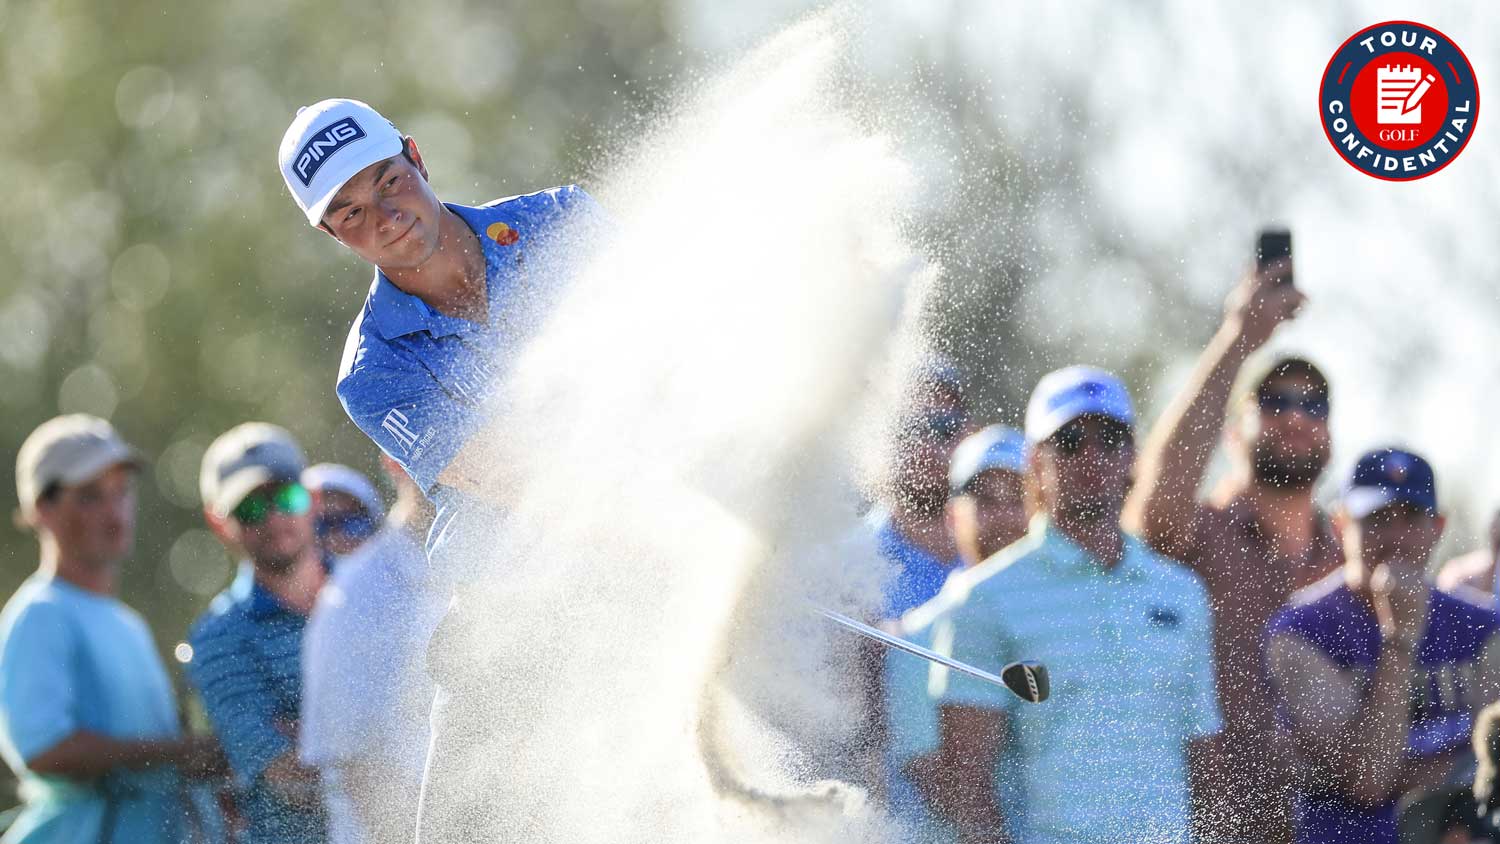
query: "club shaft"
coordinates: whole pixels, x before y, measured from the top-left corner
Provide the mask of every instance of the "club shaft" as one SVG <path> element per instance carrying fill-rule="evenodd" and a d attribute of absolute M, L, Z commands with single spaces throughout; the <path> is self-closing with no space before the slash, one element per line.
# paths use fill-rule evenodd
<path fill-rule="evenodd" d="M 908 653 L 1009 690 L 1003 679 L 999 676 L 946 656 L 832 610 L 816 605 L 811 605 L 816 613 L 854 632 L 892 648 Z"/>

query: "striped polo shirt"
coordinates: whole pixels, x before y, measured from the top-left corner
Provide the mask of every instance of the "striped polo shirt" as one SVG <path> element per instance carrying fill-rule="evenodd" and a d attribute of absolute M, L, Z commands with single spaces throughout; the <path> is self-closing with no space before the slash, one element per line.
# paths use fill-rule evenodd
<path fill-rule="evenodd" d="M 1126 535 L 1122 561 L 1106 569 L 1042 518 L 1035 519 L 1027 537 L 974 568 L 953 574 L 937 598 L 905 617 L 904 629 L 942 653 L 996 673 L 1008 662 L 1034 658 L 1049 666 L 1052 697 L 1041 705 L 1025 704 L 1001 688 L 933 666 L 924 692 L 936 703 L 1005 710 L 1009 728 L 996 774 L 997 794 L 1015 840 L 1041 844 L 1130 840 L 1152 844 L 1188 841 L 1190 817 L 1186 748 L 1189 740 L 1218 733 L 1221 726 L 1214 685 L 1210 611 L 1206 593 L 1198 577 Z"/>
<path fill-rule="evenodd" d="M 294 748 L 301 700 L 301 645 L 307 616 L 286 607 L 250 575 L 248 565 L 230 586 L 213 600 L 208 610 L 195 622 L 187 638 L 193 654 L 186 667 L 188 678 L 202 698 L 204 708 L 226 754 L 248 824 L 243 844 L 316 844 L 325 840 L 325 821 L 321 808 L 306 809 L 283 800 L 262 780 L 262 774 L 275 759 Z"/>

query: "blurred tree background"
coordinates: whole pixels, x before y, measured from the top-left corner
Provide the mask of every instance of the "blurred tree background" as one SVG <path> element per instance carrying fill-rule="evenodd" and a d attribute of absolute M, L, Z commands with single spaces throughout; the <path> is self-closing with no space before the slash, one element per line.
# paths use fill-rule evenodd
<path fill-rule="evenodd" d="M 34 425 L 62 411 L 106 415 L 153 460 L 142 476 L 140 530 L 121 596 L 148 617 L 166 654 L 233 572 L 233 563 L 203 527 L 197 490 L 200 455 L 215 435 L 248 418 L 279 422 L 300 437 L 310 456 L 377 472 L 373 448 L 346 419 L 332 390 L 345 335 L 368 287 L 371 271 L 300 218 L 275 168 L 275 148 L 297 107 L 332 95 L 366 99 L 420 142 L 440 197 L 465 204 L 590 178 L 700 75 L 819 3 L 797 0 L 735 5 L 721 0 L 560 0 L 546 4 L 473 0 L 227 0 L 211 3 L 0 0 L 0 93 L 6 112 L 0 123 L 0 264 L 0 461 L 9 466 Z M 1327 149 L 1312 108 L 1323 63 L 1345 36 L 1382 18 L 1378 0 L 1324 12 L 1288 1 L 1212 11 L 1179 2 L 1046 4 L 868 1 L 853 95 L 901 143 L 930 186 L 912 230 L 946 268 L 933 326 L 940 345 L 968 373 L 982 417 L 1017 423 L 1029 388 L 1043 371 L 1083 360 L 1125 372 L 1149 413 L 1161 407 L 1214 327 L 1224 293 L 1247 261 L 1256 226 L 1270 219 L 1298 229 L 1298 272 L 1315 300 L 1290 341 L 1330 365 L 1340 460 L 1382 438 L 1428 448 L 1456 499 L 1471 507 L 1500 497 L 1500 457 L 1473 453 L 1495 412 L 1472 388 L 1500 377 L 1500 358 L 1466 351 L 1490 343 L 1500 321 L 1494 240 L 1485 229 L 1500 200 L 1471 186 L 1494 185 L 1500 166 L 1489 127 L 1450 169 L 1417 185 L 1387 185 L 1357 174 Z M 1463 45 L 1487 85 L 1487 61 L 1500 52 L 1500 7 L 1437 3 L 1428 18 Z M 35 540 L 9 526 L 0 531 L 0 596 L 35 569 Z M 1459 512 L 1458 543 L 1468 542 L 1469 512 Z M 1445 326 L 1440 336 L 1399 315 Z"/>

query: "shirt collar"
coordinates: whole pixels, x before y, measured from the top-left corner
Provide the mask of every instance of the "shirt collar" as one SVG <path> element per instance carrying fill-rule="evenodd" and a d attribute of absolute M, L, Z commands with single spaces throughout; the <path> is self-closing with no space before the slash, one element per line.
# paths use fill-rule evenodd
<path fill-rule="evenodd" d="M 473 326 L 469 321 L 445 315 L 433 308 L 416 296 L 401 290 L 378 269 L 366 304 L 379 334 L 386 340 L 425 331 L 437 337 L 459 334 Z M 445 203 L 445 207 L 455 212 L 476 234 L 485 258 L 487 298 L 493 304 L 496 261 L 491 238 L 484 237 L 475 215 L 483 210 Z"/>
<path fill-rule="evenodd" d="M 1147 573 L 1144 557 L 1145 549 L 1135 537 L 1122 532 L 1123 552 L 1121 560 L 1113 567 L 1107 569 L 1053 525 L 1045 515 L 1039 514 L 1033 518 L 1029 531 L 1047 553 L 1046 558 L 1052 570 L 1083 576 L 1121 576 L 1133 579 L 1144 578 Z"/>
<path fill-rule="evenodd" d="M 247 614 L 253 618 L 262 619 L 291 611 L 258 581 L 253 581 L 248 597 Z"/>

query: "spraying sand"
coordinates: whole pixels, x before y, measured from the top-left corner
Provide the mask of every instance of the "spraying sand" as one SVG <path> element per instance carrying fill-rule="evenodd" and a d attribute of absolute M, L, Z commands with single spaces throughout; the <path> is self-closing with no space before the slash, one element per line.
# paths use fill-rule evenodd
<path fill-rule="evenodd" d="M 843 17 L 835 11 L 795 25 L 707 84 L 654 136 L 639 144 L 597 191 L 612 219 L 608 238 L 585 232 L 590 257 L 514 357 L 497 437 L 512 456 L 502 471 L 513 514 L 481 556 L 483 610 L 453 646 L 469 680 L 454 692 L 469 750 L 446 763 L 467 766 L 468 794 L 439 796 L 480 807 L 449 839 L 548 842 L 883 841 L 891 838 L 885 819 L 845 779 L 871 776 L 856 764 L 862 708 L 849 674 L 854 642 L 806 609 L 807 598 L 856 612 L 875 605 L 882 573 L 859 543 L 858 504 L 877 467 L 893 377 L 915 354 L 914 314 L 932 272 L 904 240 L 900 220 L 917 185 L 911 171 L 842 104 L 836 79 L 844 54 Z"/>

